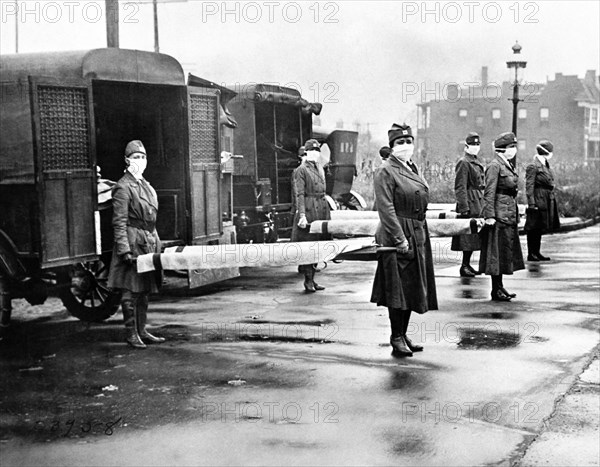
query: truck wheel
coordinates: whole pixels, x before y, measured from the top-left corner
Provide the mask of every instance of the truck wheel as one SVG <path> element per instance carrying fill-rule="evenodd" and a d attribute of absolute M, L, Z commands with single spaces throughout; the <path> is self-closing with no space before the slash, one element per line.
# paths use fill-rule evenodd
<path fill-rule="evenodd" d="M 60 289 L 60 296 L 63 303 L 71 315 L 88 322 L 102 322 L 117 312 L 120 302 L 121 294 L 108 289 L 107 285 L 109 265 L 100 260 L 93 262 L 81 263 L 73 268 L 71 275 L 71 282 Z"/>
<path fill-rule="evenodd" d="M 351 191 L 348 193 L 341 196 L 340 201 L 340 210 L 352 210 L 361 211 L 366 210 L 366 203 L 362 197 L 357 193 Z"/>

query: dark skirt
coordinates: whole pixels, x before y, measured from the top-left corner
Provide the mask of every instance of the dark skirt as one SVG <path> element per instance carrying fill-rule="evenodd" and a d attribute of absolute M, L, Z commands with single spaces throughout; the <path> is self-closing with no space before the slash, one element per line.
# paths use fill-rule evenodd
<path fill-rule="evenodd" d="M 452 237 L 451 248 L 452 251 L 476 251 L 481 249 L 481 240 L 479 234 L 465 234 L 463 235 L 456 235 Z"/>
<path fill-rule="evenodd" d="M 497 221 L 494 226 L 485 225 L 480 234 L 481 238 L 481 251 L 479 265 L 479 270 L 487 275 L 513 274 L 514 271 L 525 269 L 524 263 L 517 225 L 507 225 Z"/>
<path fill-rule="evenodd" d="M 557 205 L 555 199 L 549 199 L 544 209 L 526 209 L 526 221 L 524 229 L 527 231 L 535 230 L 539 230 L 543 233 L 548 233 L 556 231 L 560 228 L 560 223 Z"/>
<path fill-rule="evenodd" d="M 410 233 L 409 245 L 415 254 L 412 259 L 400 259 L 395 252 L 379 254 L 378 263 L 373 285 L 371 301 L 379 306 L 383 306 L 405 310 L 410 310 L 422 314 L 430 310 L 437 310 L 438 306 L 431 246 L 425 222 L 402 219 L 405 233 Z M 415 223 L 410 227 L 404 223 Z"/>
<path fill-rule="evenodd" d="M 159 289 L 162 285 L 163 275 L 161 271 L 154 271 L 143 273 L 137 273 L 136 265 L 126 265 L 117 254 L 113 252 L 108 281 L 108 288 L 113 289 L 128 290 L 134 293 L 158 293 Z"/>

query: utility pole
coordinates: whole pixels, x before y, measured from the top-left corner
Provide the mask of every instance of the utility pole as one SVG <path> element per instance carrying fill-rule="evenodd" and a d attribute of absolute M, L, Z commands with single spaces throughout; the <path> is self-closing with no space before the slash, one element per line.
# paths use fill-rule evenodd
<path fill-rule="evenodd" d="M 19 52 L 19 35 L 18 31 L 19 23 L 19 9 L 18 0 L 15 0 L 15 49 L 15 53 L 18 54 Z"/>
<path fill-rule="evenodd" d="M 106 14 L 107 47 L 112 48 L 119 48 L 119 7 L 118 0 L 105 0 Z"/>
<path fill-rule="evenodd" d="M 154 29 L 154 51 L 159 54 L 159 40 L 158 19 L 158 9 L 157 0 L 153 0 L 153 7 Z"/>

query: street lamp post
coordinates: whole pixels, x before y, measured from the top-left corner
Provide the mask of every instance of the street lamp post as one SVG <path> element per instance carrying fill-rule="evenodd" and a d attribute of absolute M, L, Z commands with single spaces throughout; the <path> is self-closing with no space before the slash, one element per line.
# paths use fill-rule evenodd
<path fill-rule="evenodd" d="M 507 61 L 507 67 L 510 69 L 515 68 L 513 91 L 513 95 L 512 99 L 513 107 L 512 132 L 517 136 L 517 110 L 518 102 L 522 99 L 519 99 L 519 68 L 526 68 L 527 63 L 521 55 L 521 50 L 522 48 L 517 41 L 512 47 L 513 53 L 511 60 Z"/>

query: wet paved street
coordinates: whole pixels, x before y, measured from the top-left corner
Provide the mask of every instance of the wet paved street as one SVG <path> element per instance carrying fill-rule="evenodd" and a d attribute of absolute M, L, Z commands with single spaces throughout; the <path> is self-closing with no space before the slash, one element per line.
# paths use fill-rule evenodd
<path fill-rule="evenodd" d="M 548 263 L 527 263 L 527 269 L 505 277 L 505 287 L 518 295 L 510 304 L 489 301 L 489 277 L 458 278 L 458 254 L 449 250 L 450 238 L 432 239 L 440 310 L 413 316 L 409 332 L 414 340 L 423 343 L 426 351 L 398 360 L 391 356 L 387 310 L 368 303 L 376 263 L 350 262 L 329 265 L 317 278 L 328 289 L 313 295 L 302 294 L 301 278 L 295 267 L 245 270 L 243 276 L 202 290 L 201 294 L 187 294 L 176 287 L 183 281 L 170 277 L 169 290 L 151 303 L 149 316 L 156 333 L 168 337 L 168 343 L 139 352 L 124 346 L 120 314 L 102 324 L 89 326 L 66 315 L 53 300 L 43 307 L 17 309 L 13 334 L 0 342 L 1 394 L 1 465 L 264 465 L 299 464 L 452 465 L 511 464 L 518 461 L 555 409 L 555 401 L 567 392 L 597 349 L 599 324 L 599 225 L 584 230 L 544 237 L 542 251 L 554 260 Z"/>

